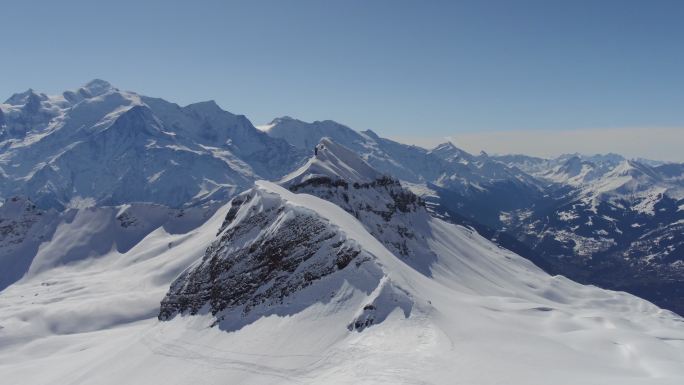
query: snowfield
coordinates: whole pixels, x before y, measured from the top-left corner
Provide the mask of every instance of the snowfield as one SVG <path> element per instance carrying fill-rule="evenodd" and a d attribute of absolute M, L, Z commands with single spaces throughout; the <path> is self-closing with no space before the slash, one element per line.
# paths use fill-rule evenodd
<path fill-rule="evenodd" d="M 53 97 L 27 90 L 0 104 L 0 198 L 9 197 L 0 208 L 0 385 L 243 384 L 453 384 L 473 385 L 684 384 L 684 319 L 633 295 L 582 285 L 561 276 L 550 276 L 526 259 L 487 240 L 474 230 L 433 217 L 466 218 L 524 226 L 527 235 L 549 235 L 575 256 L 591 262 L 596 254 L 614 248 L 621 233 L 644 231 L 619 257 L 634 255 L 669 266 L 677 275 L 656 275 L 657 280 L 681 276 L 682 261 L 669 256 L 681 243 L 682 212 L 682 165 L 649 166 L 611 154 L 593 159 L 574 156 L 548 160 L 519 156 L 470 155 L 448 142 L 430 150 L 386 140 L 371 131 L 358 132 L 332 121 L 307 123 L 284 116 L 258 131 L 243 115 L 233 115 L 209 101 L 184 106 L 118 89 L 100 79 Z M 558 227 L 545 227 L 533 209 L 536 202 L 545 202 L 550 182 L 564 195 L 549 216 Z M 640 280 L 632 269 L 616 272 Z M 611 279 L 608 269 L 597 270 Z"/>
<path fill-rule="evenodd" d="M 6 384 L 217 384 L 232 383 L 255 384 L 550 384 L 680 384 L 684 376 L 684 319 L 631 295 L 580 285 L 561 277 L 550 277 L 525 259 L 494 245 L 471 230 L 431 218 L 425 227 L 415 231 L 427 236 L 430 249 L 438 256 L 425 274 L 406 264 L 366 231 L 353 216 L 331 203 L 307 194 L 294 194 L 275 184 L 259 181 L 253 193 L 279 197 L 288 209 L 314 215 L 374 257 L 384 281 L 389 280 L 411 300 L 409 312 L 391 293 L 383 297 L 344 283 L 327 301 L 319 301 L 286 316 L 268 315 L 230 332 L 209 326 L 215 321 L 211 313 L 178 316 L 168 321 L 158 321 L 159 304 L 173 279 L 200 257 L 214 239 L 231 205 L 225 205 L 202 225 L 186 232 L 172 234 L 160 226 L 123 254 L 114 249 L 107 254 L 53 267 L 26 278 L 0 292 L 0 376 Z M 371 299 L 378 298 L 394 308 L 385 320 L 359 331 L 346 327 Z M 62 247 L 63 243 L 45 242 L 40 250 Z M 325 277 L 313 284 L 326 287 Z M 74 245 L 79 234 L 72 234 Z"/>

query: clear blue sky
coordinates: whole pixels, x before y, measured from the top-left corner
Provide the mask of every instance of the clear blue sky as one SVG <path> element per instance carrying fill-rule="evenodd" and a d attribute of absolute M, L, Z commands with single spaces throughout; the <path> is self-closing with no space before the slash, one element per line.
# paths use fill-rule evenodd
<path fill-rule="evenodd" d="M 0 100 L 31 87 L 50 94 L 73 88 L 93 78 L 104 78 L 119 87 L 185 104 L 212 98 L 229 111 L 247 115 L 256 125 L 285 114 L 306 120 L 335 119 L 358 129 L 370 129 L 392 137 L 446 136 L 461 133 L 530 129 L 551 130 L 634 127 L 684 127 L 684 1 L 575 0 L 415 1 L 23 1 L 3 2 L 0 12 L 2 55 L 0 67 Z"/>

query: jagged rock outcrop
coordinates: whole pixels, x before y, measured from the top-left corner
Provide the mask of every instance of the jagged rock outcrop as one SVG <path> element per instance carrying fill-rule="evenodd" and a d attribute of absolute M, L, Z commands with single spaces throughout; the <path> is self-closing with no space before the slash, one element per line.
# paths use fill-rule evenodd
<path fill-rule="evenodd" d="M 429 215 L 422 199 L 402 186 L 400 182 L 375 170 L 352 151 L 328 138 L 324 138 L 317 146 L 317 153 L 301 168 L 285 178 L 281 184 L 293 192 L 310 194 L 335 204 L 354 216 L 366 229 L 371 234 L 395 254 L 422 272 L 429 275 L 429 265 L 436 257 L 429 252 L 423 237 L 415 232 L 415 228 L 425 228 Z"/>
<path fill-rule="evenodd" d="M 261 187 L 256 187 L 234 198 L 216 240 L 206 251 L 204 257 L 175 280 L 161 303 L 159 320 L 168 320 L 179 314 L 192 315 L 209 312 L 216 318 L 214 324 L 226 329 L 237 329 L 250 321 L 269 314 L 294 314 L 318 302 L 328 302 L 349 283 L 360 291 L 369 293 L 382 285 L 394 286 L 384 281 L 382 271 L 375 261 L 375 257 L 337 227 L 314 211 L 288 202 L 282 195 Z M 388 315 L 396 306 L 392 304 L 382 304 L 380 309 Z M 402 306 L 409 304 L 410 300 L 403 300 Z M 383 317 L 375 317 L 379 322 Z"/>

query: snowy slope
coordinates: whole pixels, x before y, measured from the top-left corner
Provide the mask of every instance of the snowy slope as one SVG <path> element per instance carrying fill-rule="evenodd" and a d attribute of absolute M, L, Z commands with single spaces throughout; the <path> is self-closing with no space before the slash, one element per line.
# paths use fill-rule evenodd
<path fill-rule="evenodd" d="M 545 159 L 521 155 L 494 156 L 469 154 L 450 143 L 444 143 L 431 150 L 401 144 L 379 137 L 370 131 L 359 132 L 331 121 L 308 123 L 290 118 L 275 119 L 265 130 L 271 135 L 285 139 L 294 145 L 310 151 L 322 136 L 326 136 L 357 153 L 369 164 L 383 173 L 398 179 L 424 200 L 431 213 L 457 223 L 476 227 L 490 239 L 515 249 L 553 274 L 564 274 L 582 282 L 629 291 L 684 315 L 684 238 L 679 230 L 684 213 L 684 180 L 681 164 L 648 165 L 613 154 L 594 155 L 566 154 L 554 159 Z"/>
<path fill-rule="evenodd" d="M 440 213 L 447 211 L 457 212 L 460 216 L 469 218 L 488 225 L 498 224 L 501 211 L 511 211 L 528 206 L 542 197 L 542 184 L 538 180 L 516 168 L 511 167 L 484 153 L 473 155 L 459 149 L 451 143 L 444 143 L 431 150 L 399 143 L 379 136 L 371 131 L 358 132 L 348 127 L 332 121 L 307 123 L 296 119 L 286 117 L 276 119 L 268 125 L 262 128 L 271 136 L 284 139 L 296 147 L 312 152 L 314 147 L 322 138 L 326 137 L 358 154 L 363 160 L 378 171 L 407 183 L 417 193 L 427 193 L 431 198 L 429 203 L 433 206 L 442 206 Z"/>
<path fill-rule="evenodd" d="M 95 80 L 78 89 L 54 96 L 39 94 L 32 90 L 11 96 L 0 108 L 2 119 L 0 130 L 0 198 L 18 195 L 28 196 L 40 207 L 64 208 L 83 200 L 90 200 L 98 204 L 113 205 L 141 201 L 179 207 L 211 200 L 224 200 L 248 187 L 257 178 L 278 179 L 301 164 L 304 155 L 281 140 L 272 138 L 257 129 L 243 116 L 223 111 L 213 102 L 196 103 L 184 107 L 159 99 L 142 96 L 132 92 L 122 91 L 101 80 Z"/>
<path fill-rule="evenodd" d="M 612 169 L 599 179 L 582 187 L 584 194 L 593 196 L 608 195 L 613 199 L 621 197 L 633 200 L 651 195 L 664 194 L 676 199 L 680 199 L 684 198 L 684 185 L 665 178 L 658 169 L 633 161 L 625 160 Z"/>
<path fill-rule="evenodd" d="M 331 120 L 317 121 L 309 123 L 286 116 L 277 118 L 261 128 L 271 136 L 284 139 L 294 146 L 303 150 L 312 151 L 313 147 L 318 144 L 322 137 L 328 137 L 336 142 L 353 149 L 359 149 L 363 147 L 365 143 L 369 142 L 368 136 L 358 132 L 348 127 Z"/>
<path fill-rule="evenodd" d="M 211 209 L 172 210 L 153 205 L 127 205 L 119 207 L 76 209 L 60 214 L 50 236 L 43 240 L 34 255 L 22 254 L 30 261 L 22 279 L 0 292 L 0 370 L 4 382 L 15 384 L 77 383 L 76 370 L 97 359 L 102 359 L 113 353 L 112 348 L 118 343 L 140 338 L 143 333 L 137 322 L 152 319 L 156 315 L 160 299 L 168 288 L 169 282 L 199 256 L 212 239 L 225 214 L 221 209 L 214 216 Z M 12 257 L 17 255 L 2 247 L 2 255 Z M 97 384 L 99 380 L 82 379 L 84 383 Z"/>
<path fill-rule="evenodd" d="M 660 190 L 675 199 L 681 199 L 684 195 L 684 188 L 681 177 L 681 164 L 656 162 L 650 161 L 629 160 L 617 154 L 608 153 L 589 156 L 578 154 L 566 154 L 553 159 L 545 159 L 529 157 L 520 155 L 497 156 L 493 157 L 511 167 L 517 168 L 542 180 L 562 185 L 567 185 L 580 190 L 583 196 L 602 197 L 608 199 L 633 199 L 643 196 L 649 195 L 651 191 Z"/>
<path fill-rule="evenodd" d="M 438 158 L 428 154 L 428 150 L 415 146 L 405 145 L 380 137 L 370 130 L 358 132 L 348 127 L 333 121 L 328 121 L 308 123 L 288 117 L 274 119 L 264 130 L 272 137 L 281 138 L 298 148 L 312 152 L 314 147 L 322 138 L 327 137 L 357 153 L 371 166 L 380 171 L 398 178 L 416 183 L 422 183 L 438 178 L 443 172 L 443 162 Z"/>
<path fill-rule="evenodd" d="M 338 144 L 329 138 L 323 137 L 315 147 L 315 155 L 308 160 L 302 167 L 283 178 L 283 183 L 292 184 L 298 184 L 303 183 L 311 179 L 322 178 L 340 179 L 362 183 L 372 182 L 383 175 L 371 167 L 356 154 L 348 148 Z"/>
<path fill-rule="evenodd" d="M 465 193 L 487 190 L 492 185 L 511 182 L 535 190 L 538 181 L 517 169 L 509 167 L 495 159 L 491 159 L 484 153 L 474 156 L 458 148 L 451 143 L 444 143 L 431 150 L 427 150 L 420 147 L 401 144 L 379 136 L 371 131 L 358 132 L 348 127 L 333 121 L 326 121 L 309 123 L 288 117 L 274 119 L 262 129 L 271 136 L 284 139 L 294 146 L 304 150 L 312 151 L 314 147 L 322 138 L 326 137 L 358 154 L 367 163 L 381 172 L 411 183 L 433 183 L 438 186 Z"/>
<path fill-rule="evenodd" d="M 526 260 L 496 246 L 467 229 L 432 218 L 421 232 L 429 238 L 429 248 L 437 254 L 427 274 L 413 269 L 381 244 L 351 215 L 334 204 L 306 194 L 295 194 L 268 182 L 260 182 L 235 211 L 226 206 L 200 228 L 175 236 L 159 228 L 124 254 L 116 252 L 84 263 L 59 267 L 17 283 L 0 294 L 4 306 L 0 310 L 0 374 L 7 383 L 37 384 L 204 383 L 325 383 L 532 384 L 621 383 L 625 384 L 680 383 L 683 376 L 682 319 L 630 295 L 579 285 L 561 277 L 548 276 Z M 177 316 L 167 321 L 157 322 L 158 301 L 181 266 L 199 258 L 220 227 L 218 246 L 225 235 L 241 226 L 239 242 L 226 244 L 225 256 L 261 238 L 275 239 L 289 229 L 278 222 L 299 217 L 314 221 L 332 235 L 327 244 L 333 247 L 340 241 L 360 252 L 349 264 L 318 270 L 316 262 L 328 262 L 331 249 L 317 242 L 315 254 L 283 277 L 294 279 L 300 272 L 329 271 L 305 287 L 270 297 L 243 316 L 242 309 L 212 314 L 207 306 L 194 315 Z M 359 320 L 364 326 L 369 315 L 374 317 L 367 327 L 354 327 Z M 268 226 L 253 220 L 263 215 Z M 225 316 L 215 328 L 216 317 Z M 254 296 L 264 292 L 248 289 Z"/>
<path fill-rule="evenodd" d="M 282 118 L 265 129 L 272 137 L 256 130 L 244 117 L 223 111 L 213 101 L 184 106 L 117 90 L 104 81 L 94 81 L 79 89 L 52 97 L 30 91 L 12 96 L 0 109 L 0 195 L 25 191 L 44 205 L 65 210 L 43 210 L 27 198 L 11 198 L 0 209 L 0 378 L 9 384 L 223 384 L 357 383 L 474 384 L 680 384 L 684 378 L 684 319 L 629 294 L 599 289 L 547 274 L 522 257 L 501 248 L 469 229 L 431 217 L 423 200 L 405 188 L 397 178 L 412 181 L 411 187 L 466 206 L 475 213 L 504 199 L 526 203 L 518 194 L 539 193 L 539 183 L 515 167 L 484 154 L 471 155 L 448 143 L 431 150 L 395 143 L 368 131 L 360 133 L 331 121 L 308 123 Z M 630 251 L 677 267 L 682 224 L 672 220 L 662 225 L 660 213 L 684 215 L 677 202 L 658 190 L 653 200 L 637 200 L 625 210 L 623 199 L 650 192 L 655 183 L 675 186 L 684 179 L 682 169 L 673 165 L 647 166 L 626 162 L 578 187 L 550 223 L 530 215 L 526 229 L 545 236 L 559 222 L 573 232 L 553 231 L 556 242 L 590 251 L 615 241 L 617 234 L 648 227 L 648 238 L 631 244 Z M 220 209 L 196 203 L 229 197 L 250 186 Z M 100 206 L 143 200 L 193 208 L 177 209 L 146 203 Z M 566 168 L 567 175 L 587 175 L 582 168 Z M 579 160 L 595 164 L 615 158 Z M 261 177 L 281 180 L 277 183 L 252 180 Z M 602 200 L 609 195 L 624 197 L 614 201 Z M 301 154 L 313 153 L 304 164 Z"/>
<path fill-rule="evenodd" d="M 569 179 L 578 179 L 577 176 L 583 173 L 591 172 L 593 177 L 597 177 L 611 170 L 626 159 L 620 155 L 612 153 L 604 154 L 587 155 L 576 153 L 572 154 L 564 154 L 557 157 L 548 159 L 518 154 L 516 155 L 497 155 L 491 156 L 510 167 L 518 168 L 528 174 L 545 180 L 549 180 L 558 183 L 576 184 L 582 180 L 569 181 Z"/>
<path fill-rule="evenodd" d="M 561 164 L 546 172 L 539 175 L 541 177 L 557 183 L 566 184 L 573 186 L 580 186 L 595 180 L 601 177 L 611 170 L 614 166 L 613 165 L 597 164 L 584 160 L 578 156 L 573 156 L 565 161 Z"/>
<path fill-rule="evenodd" d="M 676 384 L 684 379 L 684 320 L 626 293 L 611 292 L 548 275 L 527 260 L 495 245 L 471 230 L 430 217 L 418 201 L 404 205 L 393 199 L 401 193 L 401 185 L 358 180 L 369 177 L 367 165 L 327 139 L 316 158 L 284 185 L 298 193 L 262 180 L 200 225 L 204 214 L 173 217 L 173 224 L 150 208 L 84 209 L 82 221 L 93 224 L 114 222 L 120 231 L 71 222 L 61 224 L 53 237 L 41 246 L 45 256 L 59 253 L 81 256 L 65 264 L 54 260 L 0 293 L 0 376 L 10 384 L 89 384 L 282 383 L 575 384 L 579 383 Z M 80 244 L 102 244 L 97 235 L 113 234 L 108 243 L 118 245 L 100 255 L 79 255 Z M 406 255 L 391 246 L 401 224 L 411 230 Z M 306 175 L 320 175 L 323 169 L 330 184 Z M 19 218 L 26 209 L 19 205 L 10 210 Z M 74 232 L 78 228 L 92 228 L 92 232 Z M 134 236 L 116 236 L 132 229 Z M 134 240 L 125 245 L 115 239 Z"/>
<path fill-rule="evenodd" d="M 60 266 L 100 257 L 112 252 L 125 253 L 150 233 L 160 228 L 171 233 L 183 233 L 204 223 L 209 215 L 216 210 L 217 205 L 208 205 L 182 209 L 171 209 L 160 205 L 144 203 L 135 203 L 112 207 L 99 207 L 89 206 L 77 208 L 71 208 L 61 212 L 54 210 L 42 210 L 30 201 L 18 196 L 7 201 L 0 209 L 0 290 L 23 278 L 27 279 L 38 274 Z"/>
<path fill-rule="evenodd" d="M 514 167 L 509 167 L 498 161 L 489 157 L 489 155 L 483 152 L 476 156 L 470 154 L 458 148 L 453 143 L 448 142 L 439 145 L 429 152 L 444 160 L 447 164 L 447 171 L 435 181 L 436 185 L 457 191 L 462 189 L 471 190 L 487 190 L 489 186 L 501 183 L 516 185 L 521 189 L 529 189 L 533 194 L 539 184 L 537 180 Z"/>
<path fill-rule="evenodd" d="M 681 230 L 684 212 L 678 209 L 684 202 L 684 185 L 681 178 L 682 165 L 666 164 L 654 167 L 632 160 L 626 160 L 611 154 L 603 156 L 585 157 L 573 156 L 546 174 L 545 178 L 558 182 L 547 189 L 552 199 L 548 203 L 526 210 L 519 210 L 506 213 L 506 229 L 528 244 L 550 267 L 549 272 L 566 274 L 574 279 L 608 288 L 628 291 L 684 315 L 684 237 Z"/>

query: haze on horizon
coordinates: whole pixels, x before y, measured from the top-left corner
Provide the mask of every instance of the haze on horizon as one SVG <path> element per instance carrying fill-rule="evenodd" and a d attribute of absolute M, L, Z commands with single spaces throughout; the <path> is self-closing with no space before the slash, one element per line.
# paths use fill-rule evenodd
<path fill-rule="evenodd" d="M 104 78 L 118 87 L 184 104 L 213 99 L 226 110 L 248 116 L 257 126 L 277 116 L 288 115 L 307 121 L 333 119 L 358 130 L 371 129 L 381 135 L 426 147 L 449 139 L 466 150 L 553 156 L 562 153 L 616 152 L 629 156 L 684 162 L 684 72 L 684 23 L 684 3 L 675 0 L 645 1 L 443 1 L 428 2 L 390 1 L 327 3 L 312 1 L 208 1 L 194 2 L 168 1 L 97 3 L 80 0 L 64 2 L 15 2 L 4 4 L 0 22 L 6 59 L 0 72 L 0 100 L 30 87 L 50 95 L 76 87 L 93 78 Z"/>

